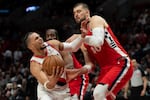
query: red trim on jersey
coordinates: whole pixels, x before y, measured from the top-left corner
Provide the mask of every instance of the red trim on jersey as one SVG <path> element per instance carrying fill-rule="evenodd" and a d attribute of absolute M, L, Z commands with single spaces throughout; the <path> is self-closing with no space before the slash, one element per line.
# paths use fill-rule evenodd
<path fill-rule="evenodd" d="M 41 65 L 42 64 L 34 60 L 29 61 L 31 62 L 35 62 Z"/>
<path fill-rule="evenodd" d="M 40 55 L 42 56 L 38 55 L 32 55 L 35 57 L 40 58 L 44 58 L 45 56 Z"/>
<path fill-rule="evenodd" d="M 127 56 L 127 52 L 124 49 L 120 44 L 112 31 L 110 27 L 107 27 L 105 30 L 105 34 L 104 32 L 105 36 L 104 43 L 103 45 L 99 47 L 101 49 L 97 49 L 96 47 L 88 45 L 89 44 L 84 44 L 85 48 L 86 47 L 90 57 L 93 58 L 92 60 L 97 62 L 102 67 L 110 65 L 114 65 L 117 64 L 117 59 L 123 56 Z M 89 35 L 92 35 L 92 33 L 89 29 L 87 34 Z M 100 32 L 99 34 L 101 34 Z"/>

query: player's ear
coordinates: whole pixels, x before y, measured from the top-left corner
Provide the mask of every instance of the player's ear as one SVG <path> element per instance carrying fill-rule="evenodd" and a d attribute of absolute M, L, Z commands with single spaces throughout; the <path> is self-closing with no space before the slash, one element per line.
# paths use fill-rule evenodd
<path fill-rule="evenodd" d="M 86 10 L 86 17 L 88 18 L 90 14 L 90 11 L 88 10 Z"/>

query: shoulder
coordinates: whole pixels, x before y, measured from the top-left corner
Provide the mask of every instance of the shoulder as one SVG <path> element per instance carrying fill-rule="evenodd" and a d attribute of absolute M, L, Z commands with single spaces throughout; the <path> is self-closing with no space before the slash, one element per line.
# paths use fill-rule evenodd
<path fill-rule="evenodd" d="M 41 70 L 42 66 L 41 68 L 42 65 L 39 63 L 35 61 L 31 61 L 33 62 L 30 62 L 30 72 L 33 74 L 36 72 L 34 71 Z"/>
<path fill-rule="evenodd" d="M 90 22 L 91 26 L 93 25 L 96 26 L 94 25 L 98 26 L 101 25 L 105 27 L 109 26 L 108 25 L 106 21 L 103 17 L 96 15 L 95 15 L 90 18 Z"/>
<path fill-rule="evenodd" d="M 104 21 L 104 18 L 100 16 L 96 15 L 93 15 L 91 18 L 91 20 L 99 20 Z"/>
<path fill-rule="evenodd" d="M 47 41 L 47 43 L 56 49 L 58 49 L 59 46 L 61 42 L 57 40 L 51 40 Z"/>
<path fill-rule="evenodd" d="M 90 20 L 92 22 L 99 22 L 103 23 L 106 22 L 104 18 L 100 16 L 96 15 L 95 15 L 91 17 Z"/>

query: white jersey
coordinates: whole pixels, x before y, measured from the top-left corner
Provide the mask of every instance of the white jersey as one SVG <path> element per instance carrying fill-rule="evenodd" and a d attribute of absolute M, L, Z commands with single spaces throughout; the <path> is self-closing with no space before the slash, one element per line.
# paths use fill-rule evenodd
<path fill-rule="evenodd" d="M 58 85 L 56 84 L 53 90 L 49 91 L 46 91 L 43 85 L 39 82 L 38 84 L 37 91 L 38 99 L 41 100 L 61 100 L 63 97 L 64 99 L 62 100 L 69 100 L 71 99 L 65 99 L 66 97 L 68 98 L 69 94 L 70 96 L 69 92 L 70 92 L 67 84 L 63 86 Z M 46 45 L 46 56 L 55 55 L 59 55 L 60 58 L 62 58 L 59 52 L 55 49 L 45 42 L 44 44 Z M 31 60 L 29 61 L 33 61 L 38 63 L 41 64 L 41 68 L 42 66 L 42 64 L 44 60 L 44 57 L 38 57 L 40 56 L 36 57 L 38 56 L 32 56 Z M 64 72 L 63 75 L 60 77 L 66 79 L 65 74 Z"/>

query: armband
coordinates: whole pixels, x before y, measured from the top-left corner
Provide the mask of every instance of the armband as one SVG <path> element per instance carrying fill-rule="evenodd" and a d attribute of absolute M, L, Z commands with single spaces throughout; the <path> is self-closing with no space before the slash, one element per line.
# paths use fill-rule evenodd
<path fill-rule="evenodd" d="M 92 35 L 91 36 L 87 36 L 85 37 L 85 41 L 83 41 L 91 46 L 99 47 L 99 46 L 103 45 L 104 41 L 105 33 L 104 35 L 105 31 L 104 33 L 104 28 L 102 27 L 99 27 L 92 29 Z"/>
<path fill-rule="evenodd" d="M 44 84 L 44 88 L 48 91 L 52 91 L 54 89 L 48 89 L 47 87 L 47 83 L 51 81 L 46 81 Z"/>
<path fill-rule="evenodd" d="M 81 36 L 77 37 L 76 39 L 69 43 L 65 42 L 63 42 L 65 52 L 67 50 L 68 51 L 75 52 L 79 49 L 82 44 L 83 40 L 84 42 L 84 37 L 83 39 Z"/>

